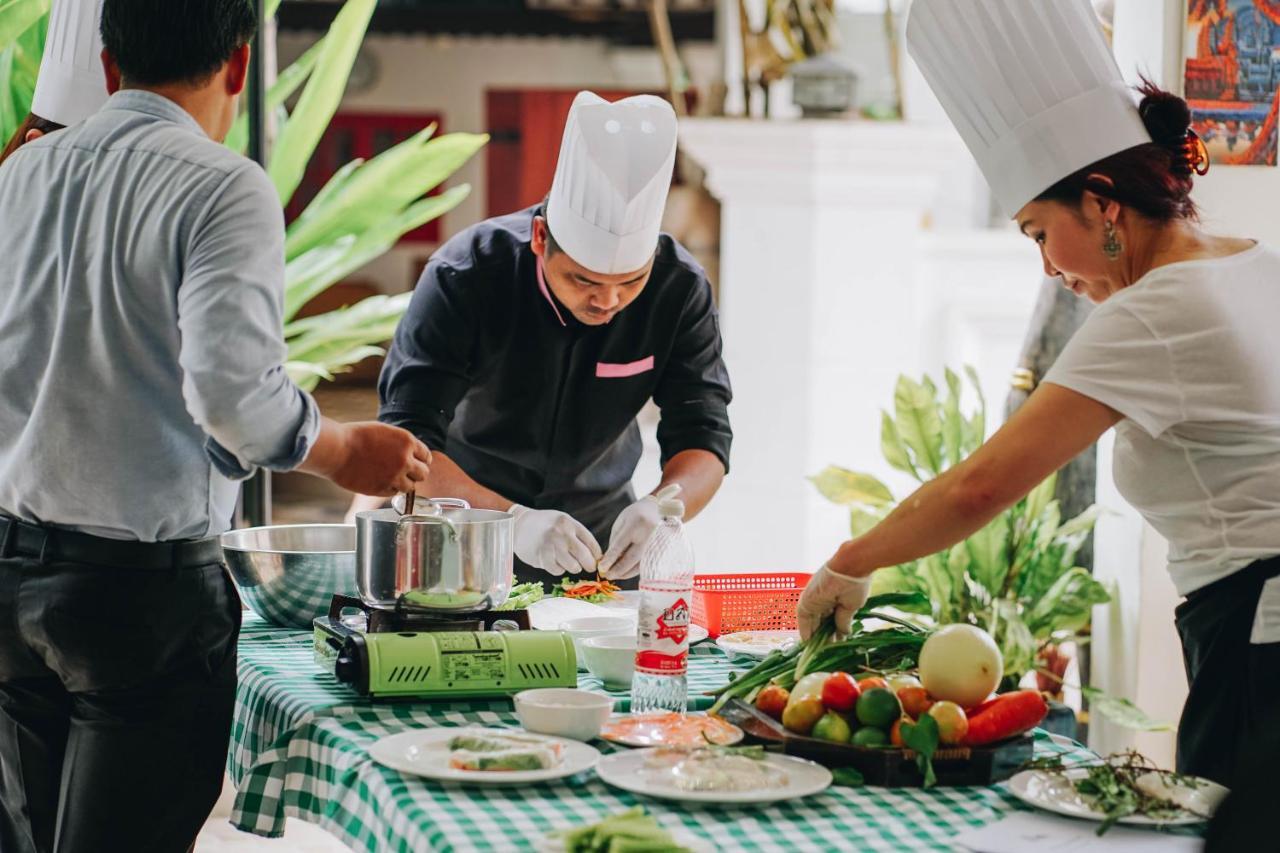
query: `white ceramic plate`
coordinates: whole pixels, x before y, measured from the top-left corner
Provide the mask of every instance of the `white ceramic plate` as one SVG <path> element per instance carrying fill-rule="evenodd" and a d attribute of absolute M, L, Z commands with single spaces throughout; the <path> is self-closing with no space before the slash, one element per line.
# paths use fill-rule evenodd
<path fill-rule="evenodd" d="M 670 829 L 664 826 L 670 836 L 675 843 L 697 853 L 715 853 L 715 848 L 707 841 L 685 829 L 681 828 Z M 556 833 L 551 833 L 534 843 L 534 850 L 538 853 L 565 853 L 566 849 L 562 838 Z"/>
<path fill-rule="evenodd" d="M 767 630 L 738 632 L 717 637 L 716 643 L 721 649 L 732 656 L 741 656 L 759 660 L 764 658 L 774 649 L 783 649 L 799 641 L 799 632 L 794 630 Z"/>
<path fill-rule="evenodd" d="M 697 747 L 706 744 L 703 724 L 709 719 L 705 712 L 696 712 L 680 715 L 673 713 L 654 715 L 654 721 L 651 726 L 642 715 L 618 714 L 612 715 L 603 728 L 599 737 L 604 740 L 631 747 Z M 723 736 L 715 744 L 722 746 L 731 746 L 743 740 L 745 734 L 739 727 L 716 716 L 713 720 L 713 732 Z M 620 735 L 611 729 L 620 725 L 626 725 L 629 729 Z"/>
<path fill-rule="evenodd" d="M 1106 815 L 1094 808 L 1089 799 L 1076 792 L 1073 782 L 1088 775 L 1085 769 L 1068 770 L 1065 774 L 1050 773 L 1042 770 L 1027 770 L 1014 775 L 1008 782 L 1010 792 L 1016 797 L 1029 805 L 1066 816 L 1096 821 L 1103 821 Z M 1158 820 L 1144 815 L 1134 815 L 1119 819 L 1118 823 L 1139 826 L 1178 826 L 1202 823 L 1205 819 L 1183 811 L 1181 816 Z M 1220 800 L 1227 792 L 1224 787 L 1208 780 L 1200 780 L 1206 786 L 1205 793 Z"/>
<path fill-rule="evenodd" d="M 634 620 L 637 616 L 639 604 L 639 591 L 620 591 L 618 600 L 599 604 L 560 597 L 544 598 L 528 607 L 531 627 L 540 630 L 557 630 L 562 623 L 573 619 L 595 617 L 628 617 Z M 690 625 L 690 645 L 707 639 L 709 635 L 704 626 Z"/>
<path fill-rule="evenodd" d="M 611 754 L 601 759 L 595 770 L 603 781 L 611 786 L 637 794 L 663 799 L 710 804 L 738 804 L 769 803 L 809 796 L 825 790 L 832 783 L 832 774 L 828 769 L 817 763 L 791 756 L 768 754 L 763 760 L 785 771 L 789 776 L 787 785 L 774 788 L 749 791 L 688 791 L 653 782 L 644 771 L 645 758 L 656 749 L 643 749 Z"/>
<path fill-rule="evenodd" d="M 534 735 L 519 731 L 520 735 L 560 743 L 562 750 L 560 763 L 552 768 L 524 771 L 467 771 L 450 767 L 448 741 L 459 732 L 460 728 L 442 727 L 415 729 L 378 739 L 369 749 L 370 756 L 378 763 L 401 772 L 439 781 L 495 785 L 524 784 L 559 779 L 592 769 L 601 757 L 595 748 L 579 742 L 563 738 Z M 501 734 L 518 733 L 512 730 L 494 729 L 489 731 Z"/>

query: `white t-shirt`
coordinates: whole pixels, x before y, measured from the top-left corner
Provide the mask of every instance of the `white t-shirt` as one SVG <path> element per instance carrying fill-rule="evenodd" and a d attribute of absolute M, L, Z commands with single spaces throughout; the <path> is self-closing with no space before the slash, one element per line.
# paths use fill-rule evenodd
<path fill-rule="evenodd" d="M 1115 427 L 1114 479 L 1120 492 L 1169 542 L 1169 569 L 1179 593 L 1185 595 L 1259 559 L 1280 554 L 1280 254 L 1260 244 L 1230 257 L 1173 263 L 1154 270 L 1100 304 L 1069 343 L 1044 380 L 1076 391 L 1119 411 L 1126 418 Z"/>

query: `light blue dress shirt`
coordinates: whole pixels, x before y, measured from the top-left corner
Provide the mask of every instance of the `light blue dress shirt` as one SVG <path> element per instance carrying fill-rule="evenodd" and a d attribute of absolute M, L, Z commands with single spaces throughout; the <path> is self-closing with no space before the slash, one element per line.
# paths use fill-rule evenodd
<path fill-rule="evenodd" d="M 157 541 L 209 536 L 228 530 L 240 481 L 259 466 L 288 471 L 303 461 L 320 427 L 313 399 L 288 379 L 283 368 L 282 309 L 284 270 L 282 211 L 274 188 L 258 165 L 210 140 L 191 116 L 172 101 L 147 91 L 119 91 L 88 121 L 24 145 L 0 167 L 0 510 L 17 517 L 112 538 Z"/>

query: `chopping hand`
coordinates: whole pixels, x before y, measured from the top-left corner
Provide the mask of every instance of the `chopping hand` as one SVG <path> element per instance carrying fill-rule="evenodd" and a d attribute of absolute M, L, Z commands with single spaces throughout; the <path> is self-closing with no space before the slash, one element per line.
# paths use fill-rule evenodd
<path fill-rule="evenodd" d="M 843 636 L 849 632 L 854 614 L 865 604 L 869 596 L 870 577 L 852 577 L 837 573 L 824 564 L 818 572 L 814 574 L 805 587 L 797 606 L 798 626 L 802 640 L 807 640 L 828 616 L 834 615 L 837 634 Z"/>
<path fill-rule="evenodd" d="M 611 529 L 610 546 L 600 562 L 599 571 L 606 578 L 617 580 L 633 577 L 640 572 L 640 558 L 645 544 L 662 520 L 660 505 L 662 501 L 676 496 L 681 490 L 677 483 L 664 488 L 655 494 L 646 496 L 628 506 L 620 513 Z"/>
<path fill-rule="evenodd" d="M 572 574 L 594 571 L 601 558 L 601 550 L 593 535 L 581 524 L 566 513 L 554 510 L 535 510 L 517 504 L 508 509 L 514 516 L 514 552 L 524 563 L 553 575 Z"/>

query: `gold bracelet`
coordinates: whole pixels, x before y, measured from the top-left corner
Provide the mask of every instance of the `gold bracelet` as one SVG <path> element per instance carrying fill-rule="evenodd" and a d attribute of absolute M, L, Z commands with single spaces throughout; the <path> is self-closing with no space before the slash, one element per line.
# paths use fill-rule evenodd
<path fill-rule="evenodd" d="M 1030 392 L 1034 390 L 1037 384 L 1037 379 L 1034 371 L 1028 368 L 1018 368 L 1013 371 L 1011 379 L 1011 385 L 1013 389 L 1021 391 Z"/>

